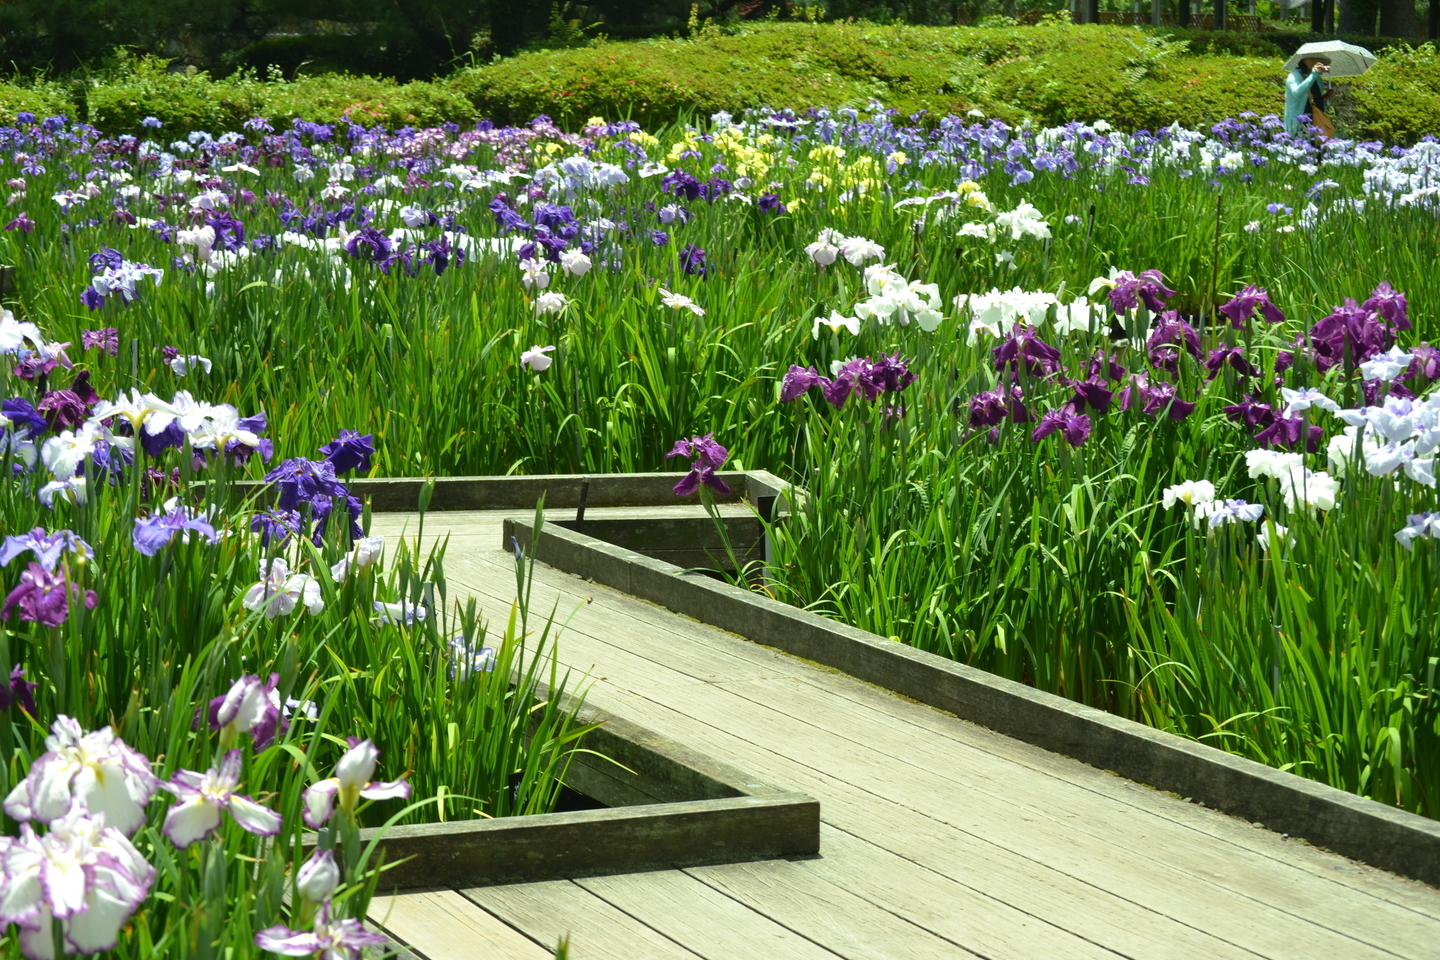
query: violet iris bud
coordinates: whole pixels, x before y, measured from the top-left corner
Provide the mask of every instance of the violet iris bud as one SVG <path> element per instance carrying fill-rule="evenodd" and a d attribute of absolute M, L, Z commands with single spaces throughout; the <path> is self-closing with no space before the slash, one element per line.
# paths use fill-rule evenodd
<path fill-rule="evenodd" d="M 722 494 L 729 494 L 729 487 L 715 475 L 728 458 L 728 450 L 713 440 L 712 431 L 703 437 L 697 436 L 677 441 L 671 451 L 666 454 L 666 459 L 679 456 L 694 459 L 690 472 L 673 487 L 673 492 L 680 497 L 694 494 L 702 483 Z"/>
<path fill-rule="evenodd" d="M 357 431 L 341 429 L 338 438 L 318 449 L 333 467 L 336 474 L 342 474 L 353 470 L 368 471 L 371 467 L 374 450 L 373 445 L 373 434 L 361 435 Z"/>

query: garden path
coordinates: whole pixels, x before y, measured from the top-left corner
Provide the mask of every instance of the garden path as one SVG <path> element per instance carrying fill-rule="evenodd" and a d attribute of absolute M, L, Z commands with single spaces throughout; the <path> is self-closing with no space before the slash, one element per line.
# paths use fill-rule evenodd
<path fill-rule="evenodd" d="M 562 662 L 592 677 L 588 701 L 783 788 L 805 791 L 821 801 L 822 845 L 819 857 L 473 889 L 410 892 L 375 900 L 371 917 L 425 958 L 542 958 L 568 932 L 576 960 L 791 958 L 1186 958 L 1434 958 L 1440 945 L 1440 891 L 1336 856 L 1021 742 L 564 572 L 537 565 L 533 606 L 570 618 L 558 645 Z M 445 565 L 452 597 L 473 594 L 497 621 L 515 594 L 513 558 L 501 543 L 501 523 L 512 511 L 429 513 L 424 538 L 450 536 Z M 372 532 L 393 536 L 415 530 L 414 515 L 376 514 Z"/>

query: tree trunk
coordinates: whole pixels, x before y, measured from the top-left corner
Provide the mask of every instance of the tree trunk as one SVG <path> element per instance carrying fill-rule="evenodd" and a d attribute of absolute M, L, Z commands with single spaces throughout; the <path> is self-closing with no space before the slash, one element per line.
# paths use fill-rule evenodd
<path fill-rule="evenodd" d="M 1428 38 L 1433 41 L 1440 38 L 1440 0 L 1429 0 L 1429 11 Z"/>
<path fill-rule="evenodd" d="M 1227 29 L 1226 24 L 1227 0 L 1215 0 L 1214 5 L 1214 18 L 1213 29 L 1218 31 Z"/>
<path fill-rule="evenodd" d="M 1416 12 L 1413 0 L 1381 0 L 1379 34 L 1385 36 L 1413 38 L 1416 31 Z"/>

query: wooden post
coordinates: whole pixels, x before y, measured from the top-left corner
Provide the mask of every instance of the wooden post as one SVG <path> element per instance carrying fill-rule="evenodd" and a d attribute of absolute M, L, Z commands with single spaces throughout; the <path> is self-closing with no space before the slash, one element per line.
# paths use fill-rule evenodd
<path fill-rule="evenodd" d="M 1189 28 L 1191 25 L 1191 6 L 1192 0 L 1176 0 L 1177 16 L 1178 25 L 1182 28 Z"/>
<path fill-rule="evenodd" d="M 1151 0 L 1151 26 L 1157 28 L 1162 25 L 1162 19 L 1161 0 Z"/>
<path fill-rule="evenodd" d="M 1428 37 L 1432 41 L 1440 39 L 1440 0 L 1429 0 Z"/>
<path fill-rule="evenodd" d="M 1218 31 L 1226 30 L 1226 14 L 1228 5 L 1227 0 L 1215 0 L 1214 5 L 1214 21 L 1212 29 Z"/>
<path fill-rule="evenodd" d="M 1099 0 L 1082 0 L 1085 4 L 1085 22 L 1092 24 L 1099 24 Z"/>

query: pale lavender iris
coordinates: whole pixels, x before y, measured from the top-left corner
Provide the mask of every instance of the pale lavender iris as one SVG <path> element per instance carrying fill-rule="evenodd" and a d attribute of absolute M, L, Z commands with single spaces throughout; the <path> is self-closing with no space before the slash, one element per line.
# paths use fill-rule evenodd
<path fill-rule="evenodd" d="M 284 956 L 310 957 L 317 956 L 332 960 L 360 960 L 367 948 L 383 946 L 389 941 L 384 935 L 367 931 L 360 920 L 352 918 L 338 920 L 332 919 L 332 904 L 328 900 L 320 906 L 312 931 L 298 931 L 279 925 L 258 932 L 255 937 L 255 944 L 263 950 Z"/>
<path fill-rule="evenodd" d="M 94 551 L 85 541 L 66 528 L 49 535 L 42 527 L 36 527 L 27 534 L 7 536 L 0 548 L 0 566 L 8 566 L 13 559 L 28 551 L 33 552 L 39 565 L 49 572 L 53 573 L 63 554 L 72 552 L 80 561 L 94 556 Z"/>

